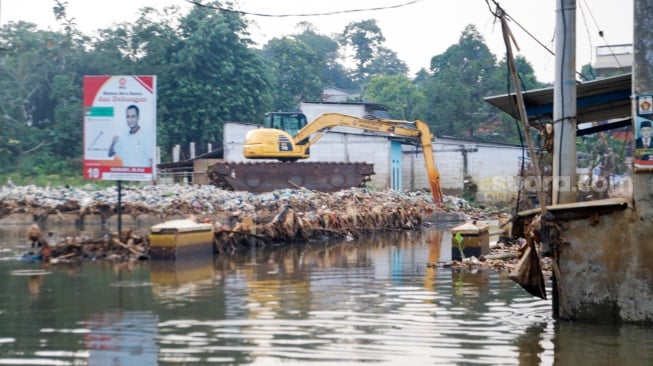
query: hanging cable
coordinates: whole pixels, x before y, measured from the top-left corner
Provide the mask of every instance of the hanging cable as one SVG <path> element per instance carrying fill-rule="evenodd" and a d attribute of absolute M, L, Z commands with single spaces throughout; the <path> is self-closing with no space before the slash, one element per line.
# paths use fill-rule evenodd
<path fill-rule="evenodd" d="M 537 43 L 552 55 L 556 54 L 543 43 L 533 35 L 526 29 L 520 24 L 502 8 L 500 9 L 505 13 L 503 13 L 506 17 L 508 19 L 513 22 L 529 36 Z M 485 0 L 487 5 L 490 9 L 490 11 L 495 17 L 499 18 L 499 17 L 496 12 L 492 11 L 491 7 L 488 1 L 489 0 Z M 496 0 L 492 0 L 496 7 L 500 8 L 500 6 Z"/>
<path fill-rule="evenodd" d="M 593 60 L 594 48 L 593 44 L 592 39 L 583 7 L 579 4 L 578 8 L 579 8 L 582 16 L 589 43 L 590 53 L 589 72 L 591 73 L 592 79 L 596 79 L 597 76 L 595 75 L 593 65 L 592 67 Z M 591 80 L 581 73 L 581 77 L 586 81 Z"/>
<path fill-rule="evenodd" d="M 584 0 L 585 4 L 585 6 L 593 21 L 598 31 L 599 37 L 601 37 L 608 48 L 609 49 L 612 56 L 620 69 L 624 69 L 624 68 L 621 64 L 617 56 L 614 52 L 612 45 L 610 45 L 605 37 L 603 30 L 601 30 L 589 6 L 588 6 L 586 1 Z"/>
<path fill-rule="evenodd" d="M 244 15 L 264 17 L 301 17 L 322 16 L 326 16 L 350 13 L 393 9 L 412 5 L 423 1 L 425 0 L 415 0 L 404 3 L 389 6 L 359 9 L 353 9 L 320 13 L 309 13 L 287 14 L 270 14 L 250 12 L 236 10 L 213 5 L 203 4 L 197 0 L 184 0 L 187 2 L 196 6 L 208 8 L 216 10 Z"/>
<path fill-rule="evenodd" d="M 500 6 L 496 0 L 491 0 L 495 5 L 503 11 L 507 19 L 513 22 L 529 36 L 548 52 L 555 57 L 555 53 L 549 48 L 540 41 L 527 30 L 518 23 L 513 17 L 506 13 L 504 9 L 499 7 Z M 491 9 L 491 5 L 489 4 L 489 0 L 484 0 L 490 9 L 490 12 L 496 17 L 498 17 L 496 12 Z M 587 80 L 584 75 L 580 72 L 576 70 L 576 74 L 583 79 Z"/>

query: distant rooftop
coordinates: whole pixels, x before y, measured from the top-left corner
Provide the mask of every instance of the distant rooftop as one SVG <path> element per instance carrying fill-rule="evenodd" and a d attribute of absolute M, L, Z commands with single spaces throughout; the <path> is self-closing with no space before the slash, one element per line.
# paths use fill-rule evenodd
<path fill-rule="evenodd" d="M 617 44 L 615 45 L 596 46 L 596 55 L 595 60 L 592 66 L 598 76 L 614 75 L 615 72 L 631 72 L 633 60 L 633 44 Z"/>

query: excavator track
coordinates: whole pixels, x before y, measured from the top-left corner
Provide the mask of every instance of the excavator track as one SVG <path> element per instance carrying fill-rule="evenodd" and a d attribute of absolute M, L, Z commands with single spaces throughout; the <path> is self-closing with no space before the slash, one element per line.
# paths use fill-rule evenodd
<path fill-rule="evenodd" d="M 370 181 L 370 176 L 374 174 L 373 164 L 365 163 L 303 162 L 219 162 L 208 167 L 207 176 L 213 184 L 224 189 L 259 193 L 288 188 L 295 189 L 300 187 L 312 190 L 331 192 L 354 187 L 361 187 Z"/>

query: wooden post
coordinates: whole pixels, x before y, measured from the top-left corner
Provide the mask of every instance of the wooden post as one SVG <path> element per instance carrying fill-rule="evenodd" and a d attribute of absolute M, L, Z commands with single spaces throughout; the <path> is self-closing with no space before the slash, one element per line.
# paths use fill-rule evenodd
<path fill-rule="evenodd" d="M 122 183 L 119 179 L 117 182 L 118 197 L 117 210 L 117 220 L 118 236 L 119 240 L 123 240 L 119 238 L 121 238 L 122 228 L 122 219 L 121 215 L 122 215 L 121 203 L 122 189 Z"/>

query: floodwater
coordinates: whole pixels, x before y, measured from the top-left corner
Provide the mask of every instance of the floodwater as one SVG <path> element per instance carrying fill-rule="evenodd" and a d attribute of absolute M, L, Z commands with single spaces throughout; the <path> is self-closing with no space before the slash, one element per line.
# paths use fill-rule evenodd
<path fill-rule="evenodd" d="M 191 261 L 119 263 L 94 262 L 48 265 L 18 261 L 17 257 L 31 249 L 25 238 L 26 227 L 0 227 L 0 365 L 279 365 L 291 364 L 348 365 L 360 364 L 391 365 L 634 365 L 653 364 L 653 330 L 651 326 L 625 325 L 593 325 L 558 322 L 552 318 L 550 301 L 533 298 L 504 275 L 491 270 L 462 272 L 447 267 L 429 268 L 426 263 L 449 259 L 451 235 L 445 228 L 369 236 L 351 241 L 333 241 L 250 249 L 234 255 Z M 100 228 L 82 235 L 101 235 Z M 80 235 L 62 232 L 57 235 Z"/>

